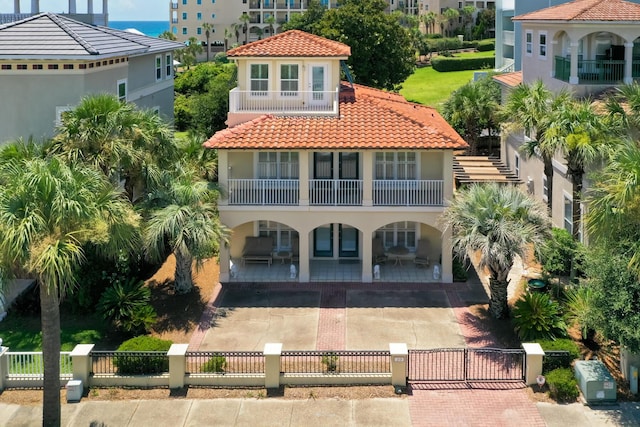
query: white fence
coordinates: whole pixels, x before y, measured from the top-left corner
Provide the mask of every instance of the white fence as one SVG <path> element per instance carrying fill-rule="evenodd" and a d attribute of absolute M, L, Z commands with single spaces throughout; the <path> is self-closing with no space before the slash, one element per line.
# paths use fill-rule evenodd
<path fill-rule="evenodd" d="M 263 113 L 275 113 L 298 114 L 303 115 L 325 113 L 337 114 L 338 110 L 338 90 L 330 91 L 243 91 L 235 88 L 230 91 L 229 96 L 230 112 L 237 113 L 250 112 Z"/>
<path fill-rule="evenodd" d="M 44 377 L 44 365 L 42 352 L 6 352 L 5 358 L 1 362 L 5 364 L 6 372 L 3 383 L 10 387 L 37 387 L 42 384 Z M 60 379 L 62 383 L 73 378 L 72 360 L 70 356 L 71 352 L 60 352 Z"/>

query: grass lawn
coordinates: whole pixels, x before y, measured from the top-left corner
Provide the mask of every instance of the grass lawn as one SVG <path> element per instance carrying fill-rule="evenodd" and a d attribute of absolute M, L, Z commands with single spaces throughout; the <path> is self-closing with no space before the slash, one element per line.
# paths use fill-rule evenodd
<path fill-rule="evenodd" d="M 448 72 L 439 72 L 430 67 L 417 68 L 416 70 L 402 85 L 400 92 L 408 101 L 414 102 L 434 107 L 440 109 L 441 105 L 449 98 L 452 92 L 472 80 L 475 71 L 471 70 Z"/>

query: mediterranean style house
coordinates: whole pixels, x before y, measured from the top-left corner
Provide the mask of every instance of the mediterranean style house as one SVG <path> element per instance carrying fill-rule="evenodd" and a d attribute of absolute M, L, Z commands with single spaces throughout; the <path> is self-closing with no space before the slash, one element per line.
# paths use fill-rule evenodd
<path fill-rule="evenodd" d="M 254 281 L 264 280 L 277 269 L 284 269 L 286 279 L 302 282 L 316 281 L 323 269 L 357 269 L 352 277 L 338 276 L 335 281 L 372 282 L 380 271 L 396 267 L 399 281 L 404 272 L 411 270 L 421 275 L 422 280 L 452 282 L 452 258 L 451 235 L 438 224 L 438 219 L 453 194 L 453 150 L 466 148 L 467 144 L 433 108 L 410 103 L 399 95 L 341 81 L 341 63 L 350 56 L 350 48 L 344 44 L 295 30 L 286 32 L 230 50 L 227 56 L 238 64 L 238 84 L 230 93 L 227 129 L 218 132 L 205 142 L 204 147 L 217 150 L 219 183 L 223 191 L 219 206 L 221 222 L 233 231 L 229 245 L 220 245 L 220 281 L 227 282 L 258 262 L 262 271 Z"/>
<path fill-rule="evenodd" d="M 63 112 L 73 108 L 85 95 L 103 92 L 116 94 L 121 100 L 132 102 L 142 108 L 155 110 L 168 121 L 173 120 L 174 85 L 173 64 L 173 51 L 185 47 L 179 43 L 85 23 L 52 13 L 40 13 L 21 20 L 0 25 L 0 100 L 0 143 L 22 137 L 46 138 L 52 136 Z"/>
<path fill-rule="evenodd" d="M 68 13 L 62 14 L 66 17 L 74 20 L 96 25 L 108 26 L 108 0 L 101 0 L 102 6 L 100 13 L 94 9 L 94 0 L 86 0 L 86 8 L 80 11 L 75 0 L 68 0 Z M 13 0 L 13 13 L 0 13 L 0 24 L 16 21 L 44 12 L 40 7 L 40 0 L 31 0 L 30 8 L 30 12 L 23 11 L 21 8 L 21 0 Z"/>
<path fill-rule="evenodd" d="M 520 24 L 522 34 L 521 71 L 502 74 L 493 78 L 503 86 L 503 100 L 510 90 L 522 82 L 531 83 L 539 79 L 552 91 L 567 89 L 577 97 L 587 98 L 595 96 L 608 88 L 632 82 L 640 77 L 640 4 L 622 0 L 577 0 L 513 17 L 513 21 Z M 552 199 L 552 218 L 554 225 L 572 232 L 573 226 L 571 206 L 573 198 L 571 184 L 564 161 L 559 156 L 553 160 L 553 194 L 549 194 L 541 160 L 535 157 L 526 159 L 519 150 L 526 136 L 521 132 L 503 138 L 501 157 L 527 186 L 530 192 L 545 201 Z M 584 188 L 589 188 L 585 179 Z"/>

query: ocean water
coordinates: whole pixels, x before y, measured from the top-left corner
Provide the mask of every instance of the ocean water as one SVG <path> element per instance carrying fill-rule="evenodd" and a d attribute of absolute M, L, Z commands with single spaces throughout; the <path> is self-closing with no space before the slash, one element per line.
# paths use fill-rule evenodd
<path fill-rule="evenodd" d="M 139 31 L 148 36 L 154 37 L 158 37 L 162 32 L 169 31 L 170 25 L 168 20 L 166 21 L 109 21 L 109 27 L 112 28 L 122 30 L 133 28 Z"/>

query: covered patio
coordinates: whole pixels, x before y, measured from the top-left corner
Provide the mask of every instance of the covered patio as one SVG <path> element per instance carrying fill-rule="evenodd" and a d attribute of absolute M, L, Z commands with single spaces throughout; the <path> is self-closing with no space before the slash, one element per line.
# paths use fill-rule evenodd
<path fill-rule="evenodd" d="M 247 263 L 243 266 L 241 260 L 233 259 L 235 274 L 230 275 L 229 283 L 266 282 L 298 282 L 297 276 L 299 269 L 297 263 L 292 264 L 296 266 L 296 277 L 291 277 L 291 264 L 287 263 L 274 262 L 270 266 L 264 263 Z M 433 270 L 433 264 L 429 267 L 419 267 L 410 259 L 389 259 L 384 264 L 380 264 L 380 279 L 374 278 L 372 282 L 397 283 L 439 283 L 440 279 L 434 279 Z M 362 260 L 310 260 L 310 282 L 362 282 Z"/>

